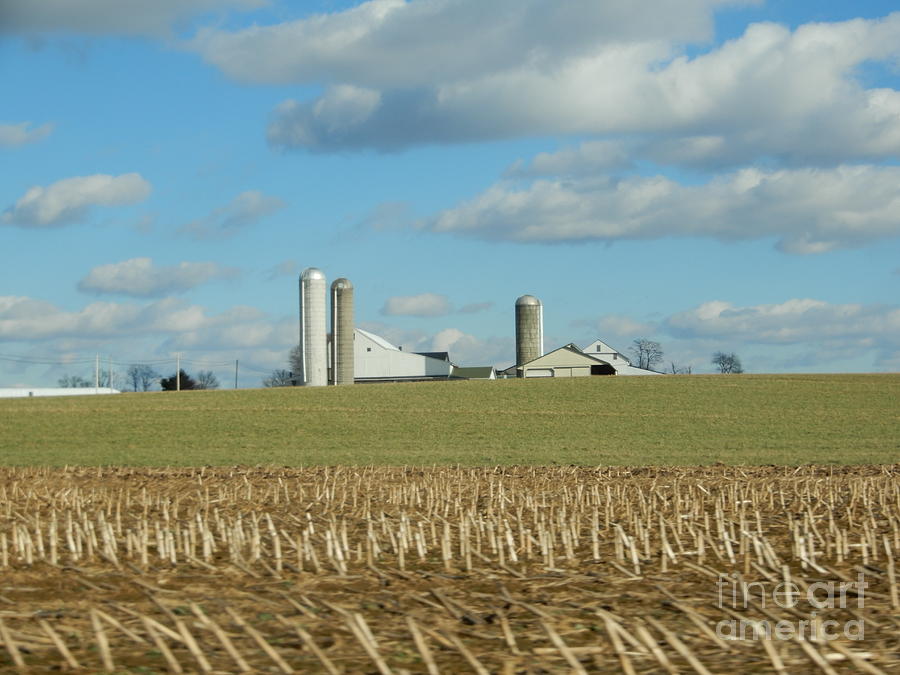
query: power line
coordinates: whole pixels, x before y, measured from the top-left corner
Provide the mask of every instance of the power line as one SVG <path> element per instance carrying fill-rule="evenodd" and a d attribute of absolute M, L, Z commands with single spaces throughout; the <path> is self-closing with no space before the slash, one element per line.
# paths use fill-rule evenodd
<path fill-rule="evenodd" d="M 93 365 L 97 359 L 96 355 L 88 356 L 63 357 L 55 356 L 29 356 L 6 354 L 0 354 L 0 361 L 29 365 L 73 366 L 84 365 Z M 107 358 L 101 358 L 102 365 L 110 365 L 118 367 L 136 365 L 164 365 L 176 362 L 176 356 L 163 358 L 126 360 Z M 197 366 L 218 367 L 230 367 L 235 361 L 231 359 L 219 361 L 183 358 L 181 362 Z"/>
<path fill-rule="evenodd" d="M 192 370 L 207 369 L 221 372 L 225 369 L 234 370 L 236 380 L 238 359 L 216 360 L 197 358 L 187 358 L 182 354 L 179 359 L 177 355 L 159 358 L 143 358 L 126 360 L 109 356 L 104 357 L 97 354 L 64 356 L 54 355 L 38 355 L 0 354 L 0 362 L 15 364 L 21 367 L 48 366 L 76 372 L 91 371 L 90 380 L 97 377 L 95 370 L 98 366 L 104 379 L 111 378 L 114 371 L 117 382 L 128 378 L 127 370 L 133 366 L 151 368 L 158 373 L 170 369 L 188 366 Z M 240 371 L 245 375 L 269 377 L 273 371 L 241 362 Z"/>
<path fill-rule="evenodd" d="M 231 366 L 234 364 L 234 360 L 213 362 L 213 361 L 198 360 L 183 358 L 181 360 L 182 364 L 187 364 L 211 367 L 222 367 Z"/>
<path fill-rule="evenodd" d="M 70 359 L 63 359 L 48 357 L 29 357 L 10 355 L 0 355 L 0 360 L 9 362 L 33 365 L 71 365 L 88 364 L 94 362 L 94 357 L 82 357 Z"/>
<path fill-rule="evenodd" d="M 264 370 L 250 366 L 242 365 L 241 368 L 242 371 L 248 371 L 257 374 L 267 375 L 271 375 L 272 370 Z"/>

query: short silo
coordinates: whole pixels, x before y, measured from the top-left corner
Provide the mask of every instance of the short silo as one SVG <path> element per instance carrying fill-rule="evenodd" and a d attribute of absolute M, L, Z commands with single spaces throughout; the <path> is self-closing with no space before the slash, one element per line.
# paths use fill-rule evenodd
<path fill-rule="evenodd" d="M 354 291 L 352 283 L 345 278 L 338 278 L 331 284 L 331 328 L 332 332 L 331 349 L 331 383 L 336 385 L 353 384 L 354 380 Z"/>
<path fill-rule="evenodd" d="M 541 302 L 532 295 L 523 295 L 517 299 L 515 306 L 516 336 L 516 365 L 519 367 L 538 358 L 543 355 L 543 340 L 542 307 Z"/>
<path fill-rule="evenodd" d="M 327 384 L 326 304 L 326 281 L 324 273 L 317 268 L 310 267 L 300 275 L 300 328 L 301 372 L 298 379 L 301 385 L 310 386 L 323 386 Z"/>

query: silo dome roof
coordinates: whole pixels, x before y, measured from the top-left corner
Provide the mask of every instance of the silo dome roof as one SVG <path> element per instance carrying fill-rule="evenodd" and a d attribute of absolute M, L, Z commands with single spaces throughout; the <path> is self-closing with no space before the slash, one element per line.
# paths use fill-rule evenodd
<path fill-rule="evenodd" d="M 318 279 L 325 280 L 325 275 L 319 268 L 311 267 L 303 271 L 301 275 L 301 280 L 307 280 Z"/>
<path fill-rule="evenodd" d="M 540 307 L 541 303 L 536 297 L 530 295 L 523 295 L 516 300 L 516 306 L 536 305 Z"/>
<path fill-rule="evenodd" d="M 353 289 L 353 284 L 347 279 L 342 277 L 337 279 L 333 282 L 331 286 L 332 290 L 349 290 Z"/>

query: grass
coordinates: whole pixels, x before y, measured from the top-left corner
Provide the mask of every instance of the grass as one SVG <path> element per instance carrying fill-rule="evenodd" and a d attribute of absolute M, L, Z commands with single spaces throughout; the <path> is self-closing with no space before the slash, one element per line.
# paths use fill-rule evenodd
<path fill-rule="evenodd" d="M 900 375 L 765 375 L 482 381 L 370 385 L 334 388 L 305 388 L 129 394 L 110 396 L 0 400 L 0 465 L 129 465 L 133 466 L 272 465 L 534 464 L 627 465 L 777 464 L 831 463 L 838 464 L 893 463 L 900 457 Z"/>

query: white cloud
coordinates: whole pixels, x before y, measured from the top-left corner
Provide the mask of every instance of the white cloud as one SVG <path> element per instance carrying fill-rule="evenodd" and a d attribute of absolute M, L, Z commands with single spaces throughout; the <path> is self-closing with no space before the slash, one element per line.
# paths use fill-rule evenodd
<path fill-rule="evenodd" d="M 342 137 L 352 138 L 355 128 L 364 126 L 381 105 L 381 96 L 378 91 L 349 85 L 338 85 L 329 88 L 325 95 L 311 105 L 291 100 L 285 101 L 276 108 L 274 118 L 267 131 L 267 138 L 272 145 L 279 146 L 316 148 L 320 143 L 319 138 L 335 139 L 339 144 Z M 304 120 L 302 124 L 296 123 L 299 118 Z"/>
<path fill-rule="evenodd" d="M 283 347 L 282 359 L 286 364 L 289 350 L 297 341 L 297 325 L 295 319 L 285 319 L 273 320 L 255 308 L 242 306 L 233 308 L 214 316 L 206 316 L 203 321 L 187 329 L 172 334 L 162 346 L 166 351 L 192 350 L 208 350 L 233 351 L 239 349 L 270 349 L 279 345 Z"/>
<path fill-rule="evenodd" d="M 0 298 L 0 340 L 13 341 L 44 340 L 65 337 L 92 338 L 139 334 L 143 332 L 156 332 L 161 329 L 175 330 L 183 324 L 196 322 L 202 311 L 171 300 L 165 300 L 145 306 L 100 302 L 90 304 L 78 311 L 65 311 L 45 301 L 24 297 L 6 296 Z"/>
<path fill-rule="evenodd" d="M 450 232 L 484 239 L 534 242 L 645 239 L 673 236 L 704 236 L 729 241 L 777 237 L 780 249 L 797 254 L 814 253 L 900 236 L 900 167 L 842 166 L 828 170 L 804 169 L 769 171 L 746 169 L 719 177 L 703 185 L 682 185 L 662 176 L 615 179 L 607 177 L 578 178 L 563 180 L 538 180 L 521 189 L 510 183 L 498 183 L 474 199 L 439 214 L 422 225 L 436 232 Z"/>
<path fill-rule="evenodd" d="M 232 32 L 215 29 L 201 30 L 192 44 L 205 58 L 232 77 L 246 82 L 287 83 L 331 81 L 365 87 L 406 89 L 435 83 L 468 81 L 489 73 L 517 70 L 524 63 L 536 69 L 554 70 L 561 63 L 593 51 L 597 43 L 606 44 L 663 40 L 691 41 L 708 39 L 712 29 L 711 8 L 727 4 L 751 4 L 714 0 L 632 0 L 627 6 L 584 0 L 554 4 L 539 0 L 434 0 L 428 1 L 372 0 L 346 10 L 270 26 L 255 26 Z"/>
<path fill-rule="evenodd" d="M 620 314 L 607 314 L 597 319 L 585 320 L 577 320 L 573 322 L 573 326 L 582 330 L 589 330 L 586 344 L 598 338 L 616 348 L 622 350 L 635 339 L 655 335 L 659 328 L 659 323 L 643 320 L 639 320 L 629 316 Z"/>
<path fill-rule="evenodd" d="M 416 218 L 414 210 L 410 202 L 400 201 L 386 201 L 377 204 L 359 217 L 356 223 L 356 228 L 361 231 L 372 230 L 383 232 L 402 230 L 415 226 Z"/>
<path fill-rule="evenodd" d="M 232 236 L 242 229 L 257 223 L 264 218 L 284 208 L 286 204 L 279 198 L 263 194 L 260 190 L 242 192 L 228 204 L 213 211 L 206 217 L 192 221 L 181 227 L 179 231 L 198 240 L 220 239 Z"/>
<path fill-rule="evenodd" d="M 273 281 L 285 277 L 296 277 L 299 273 L 300 270 L 299 265 L 295 260 L 285 260 L 266 271 L 264 277 L 268 281 Z"/>
<path fill-rule="evenodd" d="M 13 147 L 27 144 L 39 141 L 48 136 L 53 130 L 55 125 L 51 123 L 47 123 L 35 128 L 31 128 L 32 122 L 22 122 L 16 124 L 0 123 L 0 147 Z"/>
<path fill-rule="evenodd" d="M 553 153 L 540 153 L 528 162 L 518 161 L 504 173 L 509 178 L 524 177 L 575 175 L 585 175 L 624 169 L 632 167 L 633 144 L 620 141 L 587 141 L 574 148 L 565 148 Z"/>
<path fill-rule="evenodd" d="M 154 35 L 165 34 L 173 22 L 198 13 L 232 8 L 251 9 L 265 4 L 264 0 L 137 0 L 45 0 L 4 0 L 0 13 L 0 32 L 29 34 L 48 32 L 68 32 L 95 35 L 105 34 Z"/>
<path fill-rule="evenodd" d="M 459 142 L 520 136 L 561 134 L 641 136 L 648 153 L 673 161 L 739 164 L 758 157 L 775 156 L 793 163 L 885 158 L 900 153 L 900 91 L 863 88 L 857 69 L 868 61 L 890 62 L 900 56 L 900 12 L 882 19 L 806 24 L 794 30 L 768 23 L 750 25 L 743 36 L 691 58 L 683 56 L 684 44 L 705 45 L 711 34 L 712 13 L 719 3 L 699 0 L 678 3 L 649 0 L 622 5 L 596 2 L 550 3 L 528 0 L 406 2 L 382 0 L 337 13 L 266 27 L 257 26 L 232 33 L 215 30 L 202 31 L 193 44 L 207 59 L 238 79 L 256 82 L 306 82 L 326 85 L 326 92 L 315 101 L 287 101 L 277 109 L 268 133 L 273 145 L 324 150 L 367 147 L 393 149 L 419 143 Z"/>
<path fill-rule="evenodd" d="M 900 307 L 874 304 L 835 304 L 815 299 L 790 299 L 780 303 L 740 306 L 724 301 L 710 301 L 655 321 L 624 315 L 609 315 L 594 319 L 582 319 L 572 323 L 586 343 L 598 337 L 628 355 L 633 339 L 641 337 L 661 342 L 664 354 L 660 369 L 670 371 L 673 363 L 680 367 L 690 366 L 694 373 L 714 372 L 710 357 L 717 351 L 736 352 L 749 372 L 822 372 L 830 370 L 894 370 L 900 356 Z M 583 328 L 589 328 L 592 333 L 582 333 Z"/>
<path fill-rule="evenodd" d="M 84 279 L 79 282 L 78 289 L 85 292 L 129 295 L 137 297 L 160 297 L 170 293 L 182 292 L 212 280 L 234 278 L 238 273 L 237 269 L 224 267 L 212 262 L 184 262 L 171 266 L 155 267 L 151 258 L 135 258 L 121 262 L 103 265 L 93 268 Z"/>
<path fill-rule="evenodd" d="M 724 301 L 712 301 L 704 303 L 693 309 L 674 314 L 665 320 L 665 330 L 679 339 L 705 339 L 712 338 L 762 344 L 779 345 L 810 343 L 829 344 L 836 348 L 855 349 L 900 349 L 900 307 L 856 304 L 835 304 L 813 299 L 792 299 L 782 303 L 740 307 Z"/>
<path fill-rule="evenodd" d="M 15 380 L 34 387 L 40 382 L 51 386 L 62 374 L 71 373 L 93 378 L 94 354 L 102 354 L 104 365 L 111 359 L 117 372 L 123 372 L 128 363 L 151 362 L 161 371 L 174 372 L 176 351 L 182 354 L 182 366 L 191 373 L 203 369 L 216 369 L 223 382 L 233 379 L 235 359 L 240 359 L 240 386 L 259 386 L 260 379 L 274 368 L 284 368 L 287 364 L 289 350 L 297 341 L 296 319 L 292 317 L 273 318 L 252 307 L 236 306 L 219 313 L 172 298 L 144 304 L 93 303 L 77 310 L 68 310 L 39 299 L 0 295 L 0 344 L 6 345 L 4 351 L 27 355 L 0 368 L 0 376 L 11 382 L 11 373 L 18 373 Z"/>
<path fill-rule="evenodd" d="M 120 206 L 141 202 L 149 196 L 152 186 L 136 172 L 117 176 L 101 174 L 63 179 L 46 187 L 40 186 L 31 187 L 15 204 L 7 209 L 0 218 L 0 222 L 27 227 L 47 227 L 67 224 L 85 219 L 90 208 L 94 206 Z"/>
<path fill-rule="evenodd" d="M 0 342 L 23 342 L 71 340 L 69 348 L 74 349 L 96 344 L 98 340 L 139 341 L 162 337 L 167 340 L 163 345 L 169 349 L 203 349 L 207 350 L 287 346 L 296 343 L 296 322 L 292 319 L 272 320 L 258 309 L 244 306 L 233 307 L 219 314 L 211 314 L 204 307 L 169 298 L 142 305 L 105 302 L 96 302 L 74 311 L 65 310 L 45 301 L 26 297 L 0 296 Z"/>
<path fill-rule="evenodd" d="M 449 328 L 441 331 L 433 337 L 431 346 L 433 351 L 440 352 L 449 351 L 453 345 L 464 339 L 472 337 L 455 328 Z"/>
<path fill-rule="evenodd" d="M 424 293 L 412 296 L 396 296 L 387 299 L 381 310 L 381 314 L 387 316 L 404 316 L 427 317 L 443 316 L 453 311 L 447 296 L 430 293 Z"/>
<path fill-rule="evenodd" d="M 482 302 L 468 304 L 460 308 L 458 312 L 462 314 L 470 314 L 479 313 L 491 309 L 494 305 L 494 303 L 490 301 Z"/>
<path fill-rule="evenodd" d="M 515 343 L 513 338 L 498 338 L 494 337 L 482 339 L 455 328 L 448 328 L 439 332 L 432 338 L 430 351 L 441 352 L 448 352 L 452 362 L 458 365 L 484 365 L 505 366 L 514 361 Z"/>

